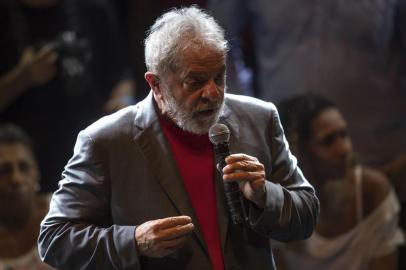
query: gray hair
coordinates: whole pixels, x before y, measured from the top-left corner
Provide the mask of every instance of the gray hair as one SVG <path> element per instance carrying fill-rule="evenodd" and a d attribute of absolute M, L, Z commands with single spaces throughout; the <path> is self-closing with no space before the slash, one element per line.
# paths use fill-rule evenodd
<path fill-rule="evenodd" d="M 197 49 L 204 47 L 216 50 L 226 56 L 228 49 L 228 44 L 224 36 L 224 31 L 214 19 L 214 18 L 195 6 L 192 6 L 187 8 L 173 9 L 165 13 L 157 19 L 150 29 L 145 40 L 145 61 L 147 70 L 162 75 L 169 71 L 177 71 L 177 61 L 181 53 L 186 49 L 191 47 Z"/>

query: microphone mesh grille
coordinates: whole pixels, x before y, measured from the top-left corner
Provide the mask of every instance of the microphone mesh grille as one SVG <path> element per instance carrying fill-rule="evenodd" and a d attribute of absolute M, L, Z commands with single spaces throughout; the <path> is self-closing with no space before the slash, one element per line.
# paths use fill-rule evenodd
<path fill-rule="evenodd" d="M 217 123 L 210 127 L 209 132 L 209 138 L 212 143 L 216 145 L 222 143 L 227 143 L 229 140 L 230 136 L 230 132 L 227 126 L 223 124 Z"/>

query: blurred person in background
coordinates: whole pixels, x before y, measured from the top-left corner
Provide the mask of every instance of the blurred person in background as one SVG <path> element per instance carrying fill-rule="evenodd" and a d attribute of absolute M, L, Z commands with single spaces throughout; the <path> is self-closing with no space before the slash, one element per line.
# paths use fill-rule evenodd
<path fill-rule="evenodd" d="M 276 260 L 282 269 L 340 270 L 345 269 L 350 270 L 397 269 L 397 247 L 404 242 L 404 235 L 398 226 L 399 204 L 393 188 L 387 178 L 381 173 L 376 170 L 359 164 L 354 153 L 351 139 L 348 133 L 347 124 L 343 116 L 336 106 L 325 98 L 313 95 L 301 95 L 283 101 L 278 105 L 282 124 L 293 153 L 298 157 L 298 162 L 304 173 L 315 188 L 320 200 L 320 214 L 316 230 L 310 238 L 302 242 L 278 245 Z"/>
<path fill-rule="evenodd" d="M 28 132 L 40 150 L 38 157 L 43 178 L 42 188 L 46 191 L 53 190 L 60 177 L 60 171 L 72 151 L 72 144 L 78 131 L 99 117 L 133 103 L 135 87 L 130 68 L 125 59 L 125 54 L 117 18 L 111 3 L 107 0 L 92 0 L 88 1 L 72 0 L 9 0 L 0 2 L 0 122 L 12 122 L 22 127 Z"/>
<path fill-rule="evenodd" d="M 40 174 L 30 138 L 20 129 L 14 125 L 6 124 L 0 125 L 0 270 L 39 270 L 54 269 L 42 263 L 39 257 L 36 243 L 38 238 L 40 222 L 48 211 L 49 197 L 39 193 L 39 182 Z"/>

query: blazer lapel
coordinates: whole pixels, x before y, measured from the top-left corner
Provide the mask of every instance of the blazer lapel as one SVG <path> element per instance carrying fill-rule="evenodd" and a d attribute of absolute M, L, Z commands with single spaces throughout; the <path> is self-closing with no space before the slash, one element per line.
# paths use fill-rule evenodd
<path fill-rule="evenodd" d="M 151 165 L 152 170 L 163 189 L 180 215 L 186 215 L 191 217 L 195 226 L 194 234 L 204 251 L 208 254 L 202 234 L 195 214 L 178 170 L 169 145 L 161 129 L 155 110 L 151 93 L 143 102 L 140 113 L 136 117 L 135 121 L 137 127 L 143 129 L 134 139 L 139 146 L 148 161 Z"/>

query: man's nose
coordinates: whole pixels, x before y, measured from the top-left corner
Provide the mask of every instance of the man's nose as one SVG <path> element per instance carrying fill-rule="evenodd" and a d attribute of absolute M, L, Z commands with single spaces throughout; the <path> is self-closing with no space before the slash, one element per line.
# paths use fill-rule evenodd
<path fill-rule="evenodd" d="M 220 90 L 213 79 L 210 79 L 206 84 L 203 89 L 202 96 L 202 98 L 204 98 L 211 101 L 217 101 L 219 97 L 220 93 Z"/>

